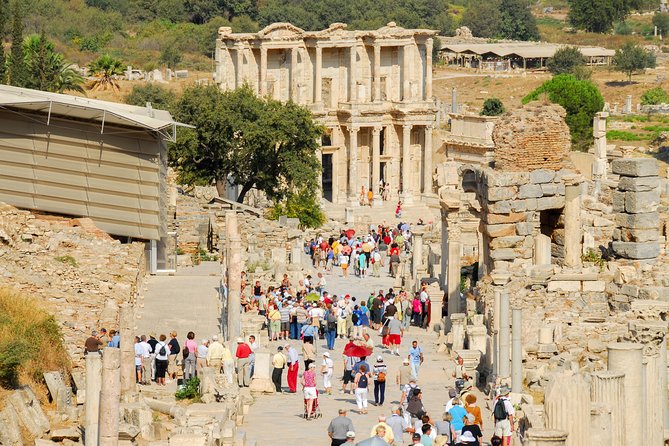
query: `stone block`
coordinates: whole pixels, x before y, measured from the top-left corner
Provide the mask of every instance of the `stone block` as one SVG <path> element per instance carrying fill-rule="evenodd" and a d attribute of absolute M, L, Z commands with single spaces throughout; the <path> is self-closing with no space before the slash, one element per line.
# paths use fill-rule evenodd
<path fill-rule="evenodd" d="M 492 171 L 486 171 L 484 179 L 488 186 L 510 186 L 526 184 L 529 180 L 529 172 L 514 172 Z"/>
<path fill-rule="evenodd" d="M 486 217 L 488 224 L 498 224 L 515 223 L 525 221 L 526 217 L 526 213 L 520 213 L 498 214 L 493 214 L 489 213 Z"/>
<path fill-rule="evenodd" d="M 625 295 L 636 298 L 639 296 L 639 287 L 635 285 L 631 284 L 625 284 L 620 287 L 620 292 Z"/>
<path fill-rule="evenodd" d="M 525 240 L 525 236 L 510 236 L 506 237 L 499 237 L 492 240 L 490 244 L 490 249 L 493 250 L 505 248 L 513 248 L 517 247 L 522 244 Z"/>
<path fill-rule="evenodd" d="M 507 224 L 491 225 L 489 224 L 485 226 L 486 232 L 490 237 L 494 238 L 499 237 L 503 237 L 516 235 L 516 230 L 514 224 Z"/>
<path fill-rule="evenodd" d="M 581 282 L 577 281 L 559 281 L 553 280 L 548 283 L 547 291 L 550 292 L 560 291 L 571 292 L 576 292 L 581 290 Z"/>
<path fill-rule="evenodd" d="M 618 189 L 624 191 L 642 192 L 651 191 L 655 189 L 659 188 L 660 182 L 659 177 L 621 177 L 618 184 Z"/>
<path fill-rule="evenodd" d="M 660 225 L 660 220 L 658 212 L 649 212 L 651 213 L 633 214 L 616 214 L 616 225 L 623 228 L 638 229 L 659 229 Z"/>
<path fill-rule="evenodd" d="M 72 428 L 66 428 L 62 429 L 56 429 L 51 432 L 50 436 L 53 441 L 61 442 L 65 439 L 77 442 L 80 440 L 81 436 L 79 430 Z"/>
<path fill-rule="evenodd" d="M 202 435 L 190 434 L 178 434 L 170 436 L 168 444 L 170 446 L 207 446 L 207 436 L 203 434 Z"/>
<path fill-rule="evenodd" d="M 640 177 L 657 176 L 659 173 L 659 167 L 657 161 L 651 158 L 620 158 L 622 159 L 617 159 L 612 162 L 612 172 L 621 176 L 636 177 Z"/>
<path fill-rule="evenodd" d="M 633 229 L 623 228 L 618 231 L 618 235 L 617 240 L 625 242 L 641 242 L 658 241 L 660 238 L 660 234 L 659 230 L 655 229 Z"/>
<path fill-rule="evenodd" d="M 515 260 L 518 256 L 515 250 L 510 248 L 504 248 L 502 249 L 491 250 L 490 257 L 494 260 Z"/>
<path fill-rule="evenodd" d="M 542 187 L 537 184 L 528 184 L 520 186 L 519 193 L 519 198 L 523 199 L 532 198 L 538 198 L 543 196 Z"/>
<path fill-rule="evenodd" d="M 538 169 L 539 170 L 534 170 L 530 172 L 530 182 L 534 184 L 548 183 L 552 181 L 555 177 L 555 172 L 550 170 Z"/>
<path fill-rule="evenodd" d="M 511 199 L 515 197 L 517 192 L 517 188 L 513 186 L 508 187 L 488 187 L 486 197 L 488 201 L 494 202 L 507 200 Z"/>
<path fill-rule="evenodd" d="M 659 204 L 660 198 L 659 188 L 653 189 L 655 190 L 644 192 L 625 192 L 625 212 L 634 214 L 655 212 L 657 209 Z"/>
<path fill-rule="evenodd" d="M 582 282 L 582 288 L 583 292 L 604 292 L 606 288 L 606 282 L 602 281 L 586 281 Z"/>
<path fill-rule="evenodd" d="M 555 196 L 553 197 L 545 197 L 537 199 L 537 210 L 558 209 L 563 208 L 565 203 L 565 198 L 562 196 Z"/>
<path fill-rule="evenodd" d="M 517 223 L 516 226 L 516 231 L 519 236 L 525 236 L 532 235 L 534 227 L 533 223 L 526 222 L 524 223 Z"/>
<path fill-rule="evenodd" d="M 565 195 L 565 185 L 561 183 L 547 183 L 545 184 L 541 184 L 541 188 L 543 196 Z"/>
<path fill-rule="evenodd" d="M 516 202 L 505 200 L 503 201 L 499 201 L 494 203 L 490 203 L 488 207 L 488 212 L 496 214 L 508 214 L 512 212 L 512 203 Z M 513 212 L 517 211 L 515 208 Z"/>
<path fill-rule="evenodd" d="M 660 245 L 656 242 L 649 242 L 639 243 L 615 241 L 612 244 L 612 248 L 617 256 L 629 259 L 651 259 L 658 257 L 660 250 Z"/>

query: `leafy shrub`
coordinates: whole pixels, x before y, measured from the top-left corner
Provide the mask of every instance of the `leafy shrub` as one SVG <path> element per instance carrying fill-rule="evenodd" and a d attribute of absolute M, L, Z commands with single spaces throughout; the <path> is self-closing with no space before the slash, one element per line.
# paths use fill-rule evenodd
<path fill-rule="evenodd" d="M 655 87 L 644 92 L 641 97 L 641 105 L 656 105 L 664 103 L 669 103 L 669 96 L 666 91 L 659 87 Z"/>
<path fill-rule="evenodd" d="M 485 116 L 498 116 L 504 113 L 506 110 L 501 100 L 497 98 L 487 98 L 484 102 L 480 115 Z"/>
<path fill-rule="evenodd" d="M 200 382 L 199 378 L 193 377 L 177 390 L 174 397 L 178 400 L 191 399 L 191 400 L 200 398 L 199 388 Z"/>
<path fill-rule="evenodd" d="M 174 93 L 170 90 L 156 83 L 148 83 L 143 85 L 135 85 L 125 99 L 127 104 L 145 107 L 147 102 L 151 104 L 153 109 L 171 110 L 176 98 Z"/>
<path fill-rule="evenodd" d="M 69 265 L 73 267 L 77 267 L 78 266 L 77 262 L 75 258 L 69 255 L 62 255 L 64 256 L 59 256 L 55 257 L 55 260 L 62 263 Z"/>
<path fill-rule="evenodd" d="M 291 218 L 298 218 L 300 222 L 300 227 L 305 228 L 315 228 L 319 227 L 325 222 L 326 218 L 320 207 L 316 195 L 311 191 L 301 191 L 297 193 L 292 193 L 283 201 L 275 205 L 270 211 L 268 215 L 269 219 L 277 220 L 280 215 L 285 215 Z"/>
<path fill-rule="evenodd" d="M 596 113 L 602 110 L 604 104 L 604 100 L 596 85 L 590 81 L 578 79 L 572 75 L 566 74 L 560 74 L 545 83 L 522 99 L 524 104 L 537 99 L 545 94 L 551 102 L 561 105 L 567 111 L 566 122 L 569 127 L 574 150 L 584 151 L 588 149 L 593 140 L 592 131 L 592 122 Z"/>
<path fill-rule="evenodd" d="M 554 75 L 563 74 L 573 74 L 577 68 L 585 66 L 585 59 L 580 50 L 576 47 L 567 46 L 561 48 L 556 51 L 553 57 L 549 58 L 547 65 L 548 70 Z"/>

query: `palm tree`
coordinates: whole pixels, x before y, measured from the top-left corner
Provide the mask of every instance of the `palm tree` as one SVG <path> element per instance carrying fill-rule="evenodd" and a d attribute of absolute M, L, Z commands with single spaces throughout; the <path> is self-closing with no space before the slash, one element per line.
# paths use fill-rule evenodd
<path fill-rule="evenodd" d="M 120 90 L 120 86 L 115 76 L 123 74 L 123 62 L 108 55 L 104 55 L 89 64 L 89 68 L 95 78 L 88 86 L 89 89 L 97 91 L 111 89 L 118 91 Z"/>
<path fill-rule="evenodd" d="M 56 92 L 61 93 L 68 91 L 74 91 L 82 93 L 85 92 L 83 87 L 84 79 L 75 68 L 73 68 L 72 64 L 64 64 L 61 68 L 56 79 L 55 84 Z"/>

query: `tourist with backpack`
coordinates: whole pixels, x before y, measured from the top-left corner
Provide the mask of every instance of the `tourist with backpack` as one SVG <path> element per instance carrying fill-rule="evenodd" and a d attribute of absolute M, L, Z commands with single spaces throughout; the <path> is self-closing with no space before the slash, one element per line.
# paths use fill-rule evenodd
<path fill-rule="evenodd" d="M 334 350 L 335 340 L 337 336 L 337 317 L 334 312 L 332 304 L 328 304 L 327 310 L 325 314 L 325 334 L 327 346 L 328 350 Z"/>
<path fill-rule="evenodd" d="M 503 445 L 510 446 L 512 433 L 514 429 L 513 420 L 515 413 L 513 406 L 508 397 L 510 390 L 508 386 L 504 386 L 499 389 L 499 395 L 496 399 L 493 408 L 493 416 L 495 424 L 494 434 L 503 438 Z"/>
<path fill-rule="evenodd" d="M 156 356 L 156 382 L 158 385 L 165 386 L 165 375 L 167 371 L 170 351 L 170 349 L 166 341 L 166 335 L 161 334 L 155 348 Z"/>
<path fill-rule="evenodd" d="M 354 383 L 355 389 L 355 393 L 356 401 L 358 408 L 360 414 L 367 414 L 368 400 L 368 392 L 369 380 L 371 379 L 371 375 L 365 365 L 361 365 L 358 372 L 355 376 Z"/>
<path fill-rule="evenodd" d="M 384 402 L 385 398 L 385 391 L 386 379 L 388 371 L 386 365 L 383 361 L 383 357 L 378 355 L 376 363 L 373 367 L 374 385 L 374 397 L 376 406 L 382 406 Z"/>
<path fill-rule="evenodd" d="M 362 338 L 363 333 L 362 318 L 362 313 L 358 305 L 355 305 L 354 309 L 351 316 L 352 320 L 353 328 L 353 336 L 357 338 Z"/>

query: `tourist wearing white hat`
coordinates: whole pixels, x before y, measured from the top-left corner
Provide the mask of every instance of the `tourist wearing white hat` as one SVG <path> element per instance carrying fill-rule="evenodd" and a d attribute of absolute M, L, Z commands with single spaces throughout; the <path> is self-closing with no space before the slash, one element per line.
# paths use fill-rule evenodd
<path fill-rule="evenodd" d="M 408 385 L 413 375 L 412 370 L 410 366 L 410 362 L 408 358 L 404 358 L 402 364 L 398 370 L 396 377 L 396 384 L 398 385 L 400 390 L 404 389 L 406 385 Z"/>
<path fill-rule="evenodd" d="M 385 390 L 387 371 L 388 373 L 387 367 L 383 360 L 383 356 L 378 356 L 376 362 L 376 363 L 373 367 L 374 389 L 374 397 L 375 405 L 382 406 L 384 402 L 385 398 Z"/>
<path fill-rule="evenodd" d="M 499 396 L 497 397 L 493 406 L 493 416 L 495 423 L 495 427 L 494 434 L 503 438 L 505 445 L 510 445 L 511 437 L 513 430 L 514 423 L 513 418 L 515 414 L 513 406 L 508 397 L 510 390 L 508 386 L 502 386 L 499 390 Z"/>
<path fill-rule="evenodd" d="M 334 364 L 330 356 L 329 352 L 323 352 L 323 359 L 321 369 L 321 373 L 323 377 L 324 389 L 326 394 L 332 394 L 332 380 Z"/>

